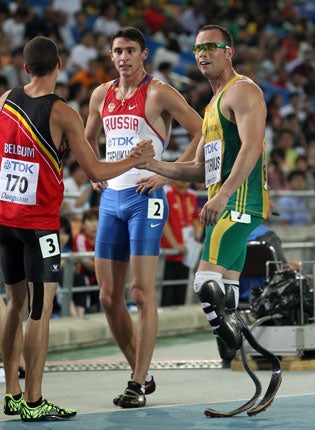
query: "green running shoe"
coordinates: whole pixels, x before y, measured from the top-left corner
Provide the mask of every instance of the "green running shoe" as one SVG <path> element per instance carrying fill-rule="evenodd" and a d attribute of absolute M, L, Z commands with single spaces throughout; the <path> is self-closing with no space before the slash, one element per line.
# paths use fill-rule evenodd
<path fill-rule="evenodd" d="M 74 416 L 78 413 L 72 409 L 63 409 L 53 404 L 45 399 L 43 399 L 41 404 L 34 408 L 28 406 L 25 400 L 22 401 L 20 414 L 23 421 L 40 421 L 52 419 L 67 419 Z"/>
<path fill-rule="evenodd" d="M 4 414 L 9 415 L 18 415 L 20 414 L 21 406 L 23 399 L 23 393 L 21 393 L 20 398 L 17 400 L 15 400 L 11 394 L 6 394 L 4 398 L 4 409 L 3 407 Z"/>

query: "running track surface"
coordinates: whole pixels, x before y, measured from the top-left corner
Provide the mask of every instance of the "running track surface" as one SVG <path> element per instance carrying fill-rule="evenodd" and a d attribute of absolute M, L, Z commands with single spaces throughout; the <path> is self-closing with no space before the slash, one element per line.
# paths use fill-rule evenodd
<path fill-rule="evenodd" d="M 233 409 L 248 400 L 252 395 L 254 390 L 253 383 L 245 372 L 222 368 L 218 355 L 215 339 L 183 344 L 175 344 L 156 348 L 151 367 L 157 386 L 157 391 L 147 397 L 147 407 L 133 410 L 124 410 L 113 405 L 112 399 L 125 389 L 127 380 L 130 379 L 130 372 L 120 353 L 116 353 L 109 357 L 48 363 L 44 374 L 43 393 L 46 398 L 62 407 L 75 408 L 79 415 L 68 421 L 52 421 L 32 423 L 24 423 L 17 417 L 5 416 L 0 409 L 0 430 L 34 429 L 39 430 L 148 430 L 229 429 L 237 430 L 256 429 L 315 430 L 315 370 L 283 371 L 283 382 L 273 403 L 266 411 L 254 417 L 248 417 L 245 413 L 229 418 L 209 418 L 204 415 L 204 410 L 209 407 L 224 411 Z M 269 382 L 270 371 L 256 371 L 265 391 Z M 5 384 L 0 382 L 0 400 L 5 393 Z"/>

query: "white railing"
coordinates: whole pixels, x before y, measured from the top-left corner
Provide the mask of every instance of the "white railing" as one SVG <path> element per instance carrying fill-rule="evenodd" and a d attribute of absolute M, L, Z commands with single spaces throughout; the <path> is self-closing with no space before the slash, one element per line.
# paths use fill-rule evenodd
<path fill-rule="evenodd" d="M 61 296 L 61 316 L 70 316 L 70 304 L 73 293 L 78 292 L 83 292 L 98 291 L 99 289 L 98 285 L 82 286 L 73 287 L 75 260 L 94 257 L 94 252 L 79 252 L 77 253 L 71 252 L 69 253 L 63 253 L 62 258 L 64 262 L 63 271 L 62 288 L 59 289 L 57 294 Z M 175 255 L 179 253 L 175 250 L 167 250 L 161 249 L 156 280 L 156 291 L 157 303 L 161 304 L 161 296 L 163 285 L 168 284 L 176 285 L 179 284 L 187 283 L 188 285 L 185 304 L 191 304 L 197 301 L 192 287 L 195 271 L 190 269 L 188 277 L 184 279 L 168 280 L 163 279 L 165 259 L 165 255 Z M 283 242 L 282 246 L 284 250 L 301 250 L 303 253 L 303 257 L 301 261 L 315 260 L 315 241 L 303 241 L 299 242 Z M 130 291 L 130 284 L 127 279 L 126 290 L 126 301 L 128 302 L 132 301 Z M 5 298 L 5 293 L 2 284 L 2 289 L 1 293 Z"/>
<path fill-rule="evenodd" d="M 74 269 L 75 260 L 94 256 L 94 252 L 86 252 L 82 253 L 71 253 L 61 254 L 64 261 L 63 286 L 60 290 L 62 297 L 61 316 L 66 316 L 70 315 L 70 303 L 73 292 L 79 292 L 98 291 L 99 287 L 97 285 L 91 286 L 73 287 Z M 165 255 L 175 255 L 179 252 L 175 250 L 167 250 L 161 249 L 156 280 L 156 291 L 157 303 L 161 304 L 161 296 L 163 285 L 174 285 L 187 283 L 188 285 L 185 304 L 192 304 L 195 300 L 195 296 L 192 288 L 195 271 L 190 269 L 189 272 L 188 278 L 184 279 L 168 280 L 163 279 L 165 259 Z M 301 260 L 315 260 L 315 241 L 300 241 L 302 242 L 282 243 L 283 250 L 290 249 L 301 250 L 305 253 L 305 257 Z M 126 291 L 126 302 L 131 301 L 130 284 L 127 280 Z"/>
<path fill-rule="evenodd" d="M 94 252 L 80 252 L 76 253 L 70 252 L 72 253 L 63 253 L 62 258 L 64 261 L 63 271 L 62 288 L 58 289 L 58 294 L 62 296 L 61 303 L 61 316 L 70 316 L 70 305 L 72 294 L 76 292 L 83 292 L 98 291 L 99 289 L 98 285 L 73 287 L 75 261 L 78 259 L 94 257 Z M 162 288 L 164 284 L 173 285 L 181 284 L 186 281 L 190 285 L 192 285 L 194 275 L 194 271 L 190 269 L 188 277 L 189 278 L 163 281 L 165 259 L 163 258 L 167 255 L 177 255 L 178 251 L 174 249 L 161 249 L 156 279 L 156 295 L 158 305 L 161 301 Z M 191 304 L 193 301 L 193 297 L 192 289 L 187 288 L 186 304 Z M 126 290 L 126 302 L 132 301 L 130 291 L 130 283 L 127 279 Z"/>

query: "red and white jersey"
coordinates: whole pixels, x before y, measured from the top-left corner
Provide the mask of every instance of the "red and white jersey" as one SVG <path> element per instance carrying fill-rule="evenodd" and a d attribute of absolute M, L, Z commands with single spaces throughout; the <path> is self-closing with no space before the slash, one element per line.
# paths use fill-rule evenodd
<path fill-rule="evenodd" d="M 16 228 L 46 230 L 59 230 L 59 211 L 63 196 L 62 157 L 65 148 L 57 150 L 52 140 L 49 127 L 50 112 L 55 101 L 60 99 L 57 95 L 51 94 L 35 98 L 28 97 L 22 87 L 16 87 L 9 94 L 0 113 L 0 224 Z"/>
<path fill-rule="evenodd" d="M 140 141 L 146 139 L 152 139 L 152 144 L 155 151 L 155 159 L 160 160 L 166 145 L 166 142 L 152 126 L 145 115 L 145 107 L 147 91 L 149 85 L 153 77 L 146 74 L 134 93 L 131 97 L 123 101 L 119 100 L 115 97 L 115 89 L 119 82 L 119 79 L 115 80 L 108 90 L 106 94 L 102 111 L 103 125 L 106 138 L 106 161 L 113 162 L 123 159 L 129 154 L 132 148 Z M 133 168 L 128 171 L 108 181 L 108 187 L 116 190 L 130 188 L 135 186 L 139 180 L 154 175 L 150 171 Z"/>

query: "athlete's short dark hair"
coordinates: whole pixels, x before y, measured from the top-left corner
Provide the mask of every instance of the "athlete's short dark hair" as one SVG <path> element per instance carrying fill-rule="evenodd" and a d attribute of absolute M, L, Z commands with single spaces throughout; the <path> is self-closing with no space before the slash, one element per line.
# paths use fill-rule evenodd
<path fill-rule="evenodd" d="M 53 72 L 57 65 L 59 57 L 59 53 L 57 44 L 51 39 L 43 36 L 37 36 L 25 44 L 23 52 L 25 62 L 29 68 L 32 75 L 42 77 L 40 76 L 45 76 Z"/>
<path fill-rule="evenodd" d="M 234 44 L 232 35 L 228 29 L 219 25 L 211 24 L 207 25 L 205 25 L 200 28 L 197 33 L 198 34 L 204 31 L 212 30 L 216 30 L 220 31 L 223 37 L 223 39 L 224 43 L 230 47 L 233 47 Z"/>
<path fill-rule="evenodd" d="M 142 50 L 143 52 L 146 47 L 145 39 L 143 33 L 138 29 L 133 27 L 129 27 L 127 26 L 122 28 L 112 35 L 111 40 L 111 48 L 113 44 L 113 43 L 116 38 L 124 38 L 129 39 L 133 41 L 138 42 L 141 48 L 141 52 Z"/>

